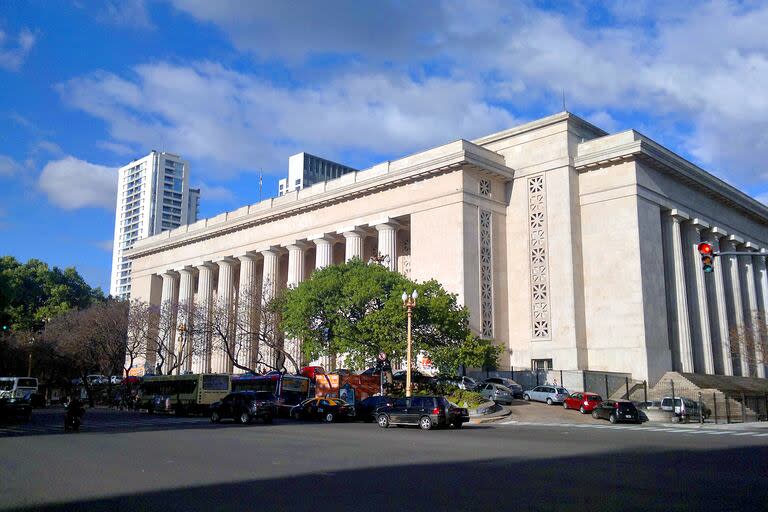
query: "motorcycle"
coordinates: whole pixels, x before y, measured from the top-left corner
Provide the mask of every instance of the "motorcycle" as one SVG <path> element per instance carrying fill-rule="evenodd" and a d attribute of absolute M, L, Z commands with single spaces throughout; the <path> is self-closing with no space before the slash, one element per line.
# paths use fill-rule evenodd
<path fill-rule="evenodd" d="M 80 427 L 82 422 L 82 418 L 85 412 L 83 407 L 78 405 L 74 406 L 70 404 L 65 415 L 64 426 L 65 432 L 70 431 L 79 432 Z"/>

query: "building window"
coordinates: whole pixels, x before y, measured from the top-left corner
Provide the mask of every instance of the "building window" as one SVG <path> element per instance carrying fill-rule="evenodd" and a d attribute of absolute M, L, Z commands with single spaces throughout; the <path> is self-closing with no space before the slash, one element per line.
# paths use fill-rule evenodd
<path fill-rule="evenodd" d="M 531 366 L 533 371 L 540 370 L 553 370 L 553 359 L 531 359 Z"/>

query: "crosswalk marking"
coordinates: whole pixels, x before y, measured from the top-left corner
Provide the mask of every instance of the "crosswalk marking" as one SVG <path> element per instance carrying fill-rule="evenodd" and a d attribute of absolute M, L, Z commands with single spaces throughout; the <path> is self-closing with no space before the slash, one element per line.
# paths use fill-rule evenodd
<path fill-rule="evenodd" d="M 620 425 L 580 424 L 545 422 L 530 422 L 524 421 L 508 420 L 508 421 L 497 423 L 497 425 L 508 426 L 525 426 L 548 427 L 575 428 L 622 430 L 634 430 L 640 432 L 656 432 L 686 434 L 699 435 L 726 435 L 739 436 L 768 437 L 768 432 L 764 433 L 760 433 L 752 431 L 739 431 L 739 432 L 724 430 L 708 430 L 687 428 L 638 426 Z"/>

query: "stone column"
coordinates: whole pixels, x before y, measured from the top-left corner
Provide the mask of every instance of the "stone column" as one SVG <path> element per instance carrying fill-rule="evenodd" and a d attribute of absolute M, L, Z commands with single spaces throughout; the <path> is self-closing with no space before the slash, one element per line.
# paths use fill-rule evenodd
<path fill-rule="evenodd" d="M 161 304 L 161 324 L 158 331 L 158 346 L 163 350 L 164 362 L 165 367 L 161 369 L 162 373 L 169 373 L 169 371 L 175 364 L 176 350 L 175 345 L 177 328 L 176 328 L 178 301 L 178 275 L 174 272 L 166 272 L 161 275 L 162 281 Z"/>
<path fill-rule="evenodd" d="M 305 251 L 308 245 L 303 242 L 297 242 L 287 246 L 288 252 L 288 271 L 287 286 L 291 288 L 295 287 L 305 280 Z M 295 363 L 297 374 L 300 370 L 302 365 L 302 344 L 300 339 L 293 338 L 285 340 L 285 351 Z M 287 359 L 286 365 L 292 364 L 291 359 Z"/>
<path fill-rule="evenodd" d="M 378 253 L 387 259 L 381 263 L 394 272 L 397 268 L 397 230 L 400 224 L 395 221 L 390 221 L 385 223 L 376 224 L 375 227 L 378 232 Z"/>
<path fill-rule="evenodd" d="M 195 287 L 195 278 L 194 271 L 188 267 L 178 270 L 180 276 L 178 320 L 178 324 L 180 331 L 178 335 L 179 345 L 177 349 L 177 356 L 181 363 L 177 371 L 177 375 L 182 369 L 185 371 L 191 371 L 192 357 L 192 341 L 191 337 Z"/>
<path fill-rule="evenodd" d="M 719 343 L 719 351 L 722 358 L 724 375 L 732 376 L 733 372 L 732 357 L 730 345 L 730 339 L 728 323 L 728 316 L 725 287 L 723 273 L 723 268 L 724 262 L 722 257 L 717 257 L 714 262 L 713 269 L 714 292 L 716 301 L 716 316 L 717 336 Z M 707 240 L 711 243 L 714 253 L 720 252 L 720 238 L 726 235 L 720 228 L 712 228 L 708 233 Z"/>
<path fill-rule="evenodd" d="M 758 334 L 756 320 L 758 309 L 756 285 L 756 279 L 753 258 L 743 256 L 738 259 L 742 267 L 742 272 L 745 278 L 746 318 L 745 323 L 747 327 L 746 334 L 752 345 L 750 353 L 745 354 L 745 358 L 747 362 L 746 371 L 741 374 L 745 376 L 750 376 L 750 369 L 749 360 L 754 357 L 755 349 L 758 342 Z M 745 251 L 751 251 L 753 248 L 752 244 L 748 243 L 738 249 Z M 747 347 L 748 351 L 751 348 Z"/>
<path fill-rule="evenodd" d="M 264 258 L 263 266 L 262 289 L 262 310 L 264 310 L 263 306 L 269 303 L 276 295 L 278 291 L 279 261 L 279 256 L 276 250 L 266 250 L 261 252 Z M 275 324 L 277 319 L 270 317 L 261 319 L 265 324 L 263 329 L 272 344 L 278 344 L 278 334 Z M 277 354 L 273 346 L 269 346 L 265 343 L 261 348 L 260 360 L 271 367 L 275 367 Z"/>
<path fill-rule="evenodd" d="M 759 334 L 757 340 L 756 346 L 757 376 L 760 378 L 766 378 L 766 372 L 765 370 L 766 364 L 764 357 L 762 342 L 768 330 L 768 272 L 766 266 L 766 259 L 767 254 L 764 248 L 760 252 L 755 258 L 755 265 L 760 292 L 760 303 L 759 305 L 761 326 L 760 324 L 757 329 Z"/>
<path fill-rule="evenodd" d="M 315 268 L 320 269 L 333 264 L 333 246 L 335 241 L 332 237 L 322 236 L 311 239 L 316 246 L 316 263 Z"/>
<path fill-rule="evenodd" d="M 345 261 L 349 261 L 354 258 L 363 259 L 365 234 L 363 230 L 352 229 L 341 232 L 345 238 Z"/>
<path fill-rule="evenodd" d="M 198 272 L 198 288 L 197 301 L 194 308 L 200 313 L 196 316 L 198 321 L 195 331 L 199 331 L 199 338 L 196 342 L 199 355 L 195 358 L 193 371 L 197 373 L 211 373 L 211 335 L 210 324 L 212 312 L 213 300 L 213 283 L 214 279 L 213 270 L 213 265 L 209 263 L 205 263 L 197 266 Z"/>
<path fill-rule="evenodd" d="M 701 345 L 702 357 L 704 365 L 703 370 L 705 374 L 714 374 L 714 361 L 712 343 L 705 276 L 700 259 L 700 254 L 698 250 L 698 244 L 703 240 L 702 235 L 702 230 L 710 228 L 707 223 L 699 219 L 693 219 L 691 223 L 693 238 L 693 243 L 691 248 L 694 263 L 693 270 L 695 280 L 698 311 L 699 330 L 701 335 L 700 341 Z"/>
<path fill-rule="evenodd" d="M 232 259 L 225 259 L 216 262 L 219 268 L 218 281 L 216 314 L 218 318 L 214 318 L 215 328 L 213 334 L 212 369 L 213 373 L 231 373 L 233 366 L 232 358 L 235 354 L 235 328 L 234 263 Z"/>
<path fill-rule="evenodd" d="M 733 316 L 731 324 L 735 330 L 739 340 L 739 353 L 740 375 L 748 375 L 748 363 L 746 359 L 746 347 L 744 341 L 744 337 L 746 333 L 745 328 L 744 310 L 742 299 L 741 281 L 739 273 L 739 264 L 737 256 L 725 256 L 722 260 L 727 261 L 728 267 L 728 274 L 730 283 L 729 292 L 732 308 L 732 312 Z M 724 252 L 732 251 L 736 251 L 736 242 L 742 241 L 733 235 L 731 235 L 726 243 L 725 238 L 721 245 Z"/>
<path fill-rule="evenodd" d="M 674 285 L 676 302 L 678 345 L 678 351 L 680 358 L 680 371 L 686 373 L 692 373 L 694 370 L 691 335 L 690 330 L 684 263 L 683 243 L 680 223 L 690 218 L 677 210 L 671 210 L 671 216 L 672 223 L 671 227 Z"/>
<path fill-rule="evenodd" d="M 240 269 L 238 291 L 237 323 L 239 327 L 238 331 L 238 347 L 243 365 L 255 371 L 257 362 L 258 349 L 259 313 L 260 309 L 261 291 L 256 275 L 256 256 L 248 254 L 238 257 L 240 264 Z"/>

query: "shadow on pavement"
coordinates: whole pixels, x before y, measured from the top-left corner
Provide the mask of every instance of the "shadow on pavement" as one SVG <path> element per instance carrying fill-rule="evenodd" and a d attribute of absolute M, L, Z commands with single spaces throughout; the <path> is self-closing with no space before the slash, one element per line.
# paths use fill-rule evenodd
<path fill-rule="evenodd" d="M 543 511 L 566 510 L 764 510 L 768 499 L 768 488 L 764 479 L 768 471 L 768 446 L 714 451 L 618 452 L 608 454 L 522 460 L 507 458 L 456 463 L 391 466 L 334 472 L 333 468 L 323 466 L 322 473 L 271 479 L 245 481 L 178 489 L 170 489 L 84 501 L 16 509 L 20 511 L 112 511 L 263 510 L 392 511 L 539 510 Z M 323 462 L 308 462 L 308 468 Z"/>

